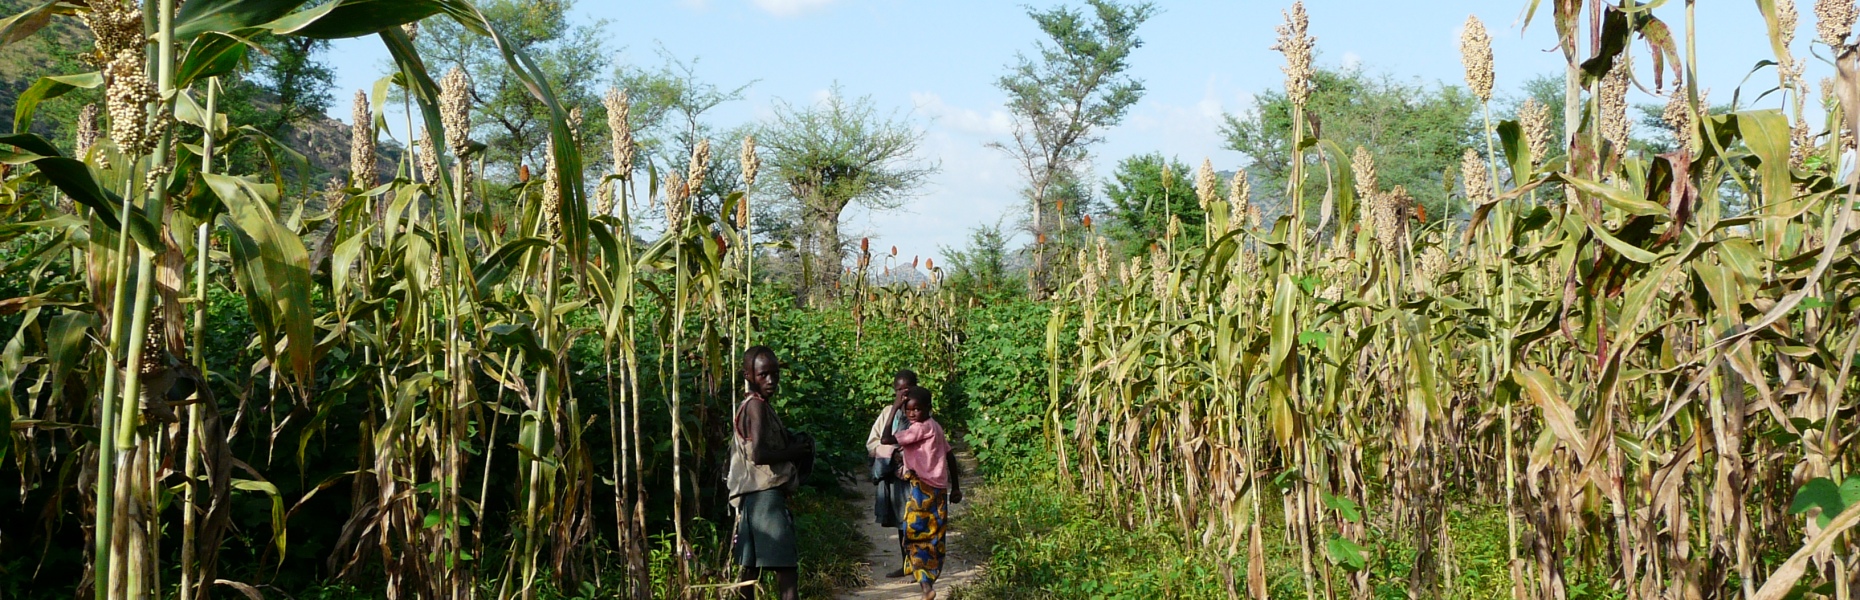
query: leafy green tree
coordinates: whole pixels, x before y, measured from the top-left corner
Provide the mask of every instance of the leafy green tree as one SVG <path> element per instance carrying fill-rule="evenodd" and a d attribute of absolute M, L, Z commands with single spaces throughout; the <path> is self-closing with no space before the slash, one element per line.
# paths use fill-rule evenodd
<path fill-rule="evenodd" d="M 764 171 L 779 184 L 803 226 L 798 240 L 793 240 L 802 268 L 802 297 L 817 303 L 832 296 L 831 282 L 837 279 L 842 269 L 847 240 L 841 236 L 840 219 L 845 208 L 855 203 L 876 211 L 897 209 L 938 167 L 915 159 L 924 132 L 902 116 L 880 116 L 870 97 L 847 100 L 836 84 L 825 102 L 802 108 L 778 101 L 773 119 L 760 128 L 756 137 L 765 157 Z"/>
<path fill-rule="evenodd" d="M 1111 179 L 1104 182 L 1109 222 L 1104 224 L 1106 233 L 1118 243 L 1125 255 L 1144 252 L 1151 243 L 1164 238 L 1170 216 L 1180 219 L 1182 226 L 1181 234 L 1187 239 L 1199 239 L 1205 226 L 1206 214 L 1200 207 L 1194 191 L 1193 172 L 1186 164 L 1158 153 L 1149 153 L 1125 158 L 1121 161 Z M 1165 164 L 1171 173 L 1171 182 L 1165 186 L 1163 172 Z"/>
<path fill-rule="evenodd" d="M 1087 11 L 1068 6 L 1027 10 L 1044 36 L 1036 43 L 1036 56 L 1018 55 L 1016 65 L 996 83 L 1007 94 L 1015 128 L 1012 142 L 991 144 L 1015 158 L 1028 181 L 1026 193 L 1030 202 L 1030 231 L 1039 239 L 1060 226 L 1048 212 L 1055 204 L 1053 188 L 1068 177 L 1079 179 L 1077 170 L 1088 161 L 1090 147 L 1102 139 L 1102 130 L 1117 125 L 1145 91 L 1142 81 L 1127 74 L 1130 54 L 1143 44 L 1136 30 L 1158 10 L 1148 2 L 1127 5 L 1113 0 L 1086 0 Z M 1031 285 L 1036 290 L 1045 288 L 1045 250 L 1036 247 Z"/>
<path fill-rule="evenodd" d="M 1449 197 L 1442 174 L 1458 164 L 1465 147 L 1485 148 L 1482 141 L 1474 145 L 1482 126 L 1476 119 L 1477 99 L 1460 87 L 1402 83 L 1387 75 L 1373 76 L 1353 67 L 1339 70 L 1318 69 L 1313 78 L 1313 90 L 1306 110 L 1315 127 L 1305 130 L 1314 137 L 1334 141 L 1347 152 L 1361 145 L 1375 156 L 1379 183 L 1385 190 L 1401 184 L 1434 220 L 1446 217 L 1444 209 Z M 1283 194 L 1290 171 L 1291 104 L 1281 89 L 1256 95 L 1252 108 L 1241 115 L 1227 114 L 1222 130 L 1229 148 L 1253 158 L 1249 171 L 1257 184 L 1252 189 L 1254 201 L 1264 209 L 1282 213 L 1289 209 Z M 1305 190 L 1325 190 L 1328 183 L 1324 169 L 1305 169 Z"/>
<path fill-rule="evenodd" d="M 252 53 L 257 77 L 250 82 L 269 105 L 259 111 L 255 123 L 263 130 L 273 135 L 280 135 L 293 125 L 322 117 L 331 104 L 334 81 L 334 70 L 317 57 L 328 50 L 330 44 L 328 40 L 267 35 L 259 42 L 265 51 Z"/>
<path fill-rule="evenodd" d="M 958 298 L 995 299 L 1015 294 L 1021 287 L 1014 284 L 1011 274 L 1012 263 L 1008 245 L 1009 239 L 1000 223 L 975 227 L 971 232 L 968 246 L 964 249 L 940 248 L 948 263 L 944 270 L 947 274 L 943 287 Z"/>

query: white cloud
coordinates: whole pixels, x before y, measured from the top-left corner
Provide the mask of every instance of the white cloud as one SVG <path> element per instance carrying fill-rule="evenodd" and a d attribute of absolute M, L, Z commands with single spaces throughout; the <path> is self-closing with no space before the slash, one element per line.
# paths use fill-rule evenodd
<path fill-rule="evenodd" d="M 837 0 L 752 0 L 757 7 L 778 17 L 791 17 L 822 8 Z"/>
<path fill-rule="evenodd" d="M 1343 55 L 1341 60 L 1341 64 L 1344 69 L 1354 69 L 1360 67 L 1362 63 L 1362 57 L 1354 52 L 1350 52 L 1346 51 Z"/>
<path fill-rule="evenodd" d="M 1006 136 L 1012 132 L 1012 119 L 1006 111 L 997 109 L 984 113 L 980 111 L 952 106 L 945 102 L 938 94 L 927 92 L 912 92 L 911 97 L 913 104 L 918 111 L 936 121 L 937 125 L 968 134 L 995 136 Z"/>

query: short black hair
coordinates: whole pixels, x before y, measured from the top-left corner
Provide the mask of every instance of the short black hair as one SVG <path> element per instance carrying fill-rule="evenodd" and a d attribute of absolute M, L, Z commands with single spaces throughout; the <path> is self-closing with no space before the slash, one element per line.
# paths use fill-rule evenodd
<path fill-rule="evenodd" d="M 917 386 L 918 382 L 918 375 L 913 371 L 909 369 L 901 369 L 894 375 L 894 380 L 903 380 L 913 387 Z"/>
<path fill-rule="evenodd" d="M 753 381 L 751 380 L 755 360 L 765 355 L 779 367 L 780 365 L 779 360 L 772 349 L 764 345 L 758 345 L 750 348 L 745 351 L 742 357 L 742 363 L 741 376 L 744 381 Z"/>
<path fill-rule="evenodd" d="M 917 402 L 920 409 L 927 411 L 932 411 L 932 394 L 927 388 L 913 386 L 904 393 L 908 400 Z"/>

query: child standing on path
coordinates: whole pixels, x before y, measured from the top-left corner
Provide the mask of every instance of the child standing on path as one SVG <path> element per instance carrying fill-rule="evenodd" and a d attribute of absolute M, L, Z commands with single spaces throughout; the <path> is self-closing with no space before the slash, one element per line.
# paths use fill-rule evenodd
<path fill-rule="evenodd" d="M 935 598 L 934 583 L 940 574 L 945 556 L 945 540 L 948 524 L 948 502 L 961 502 L 959 466 L 949 459 L 951 446 L 941 425 L 932 418 L 932 397 L 929 390 L 914 386 L 897 401 L 896 407 L 910 422 L 909 427 L 901 431 L 896 430 L 895 424 L 887 424 L 881 441 L 886 444 L 900 446 L 905 468 L 904 479 L 909 482 L 903 518 L 905 563 L 905 574 L 918 583 L 926 600 Z"/>
<path fill-rule="evenodd" d="M 779 362 L 771 349 L 760 345 L 745 351 L 743 373 L 751 391 L 736 413 L 727 481 L 731 504 L 737 511 L 737 524 L 733 537 L 733 558 L 741 568 L 739 582 L 754 582 L 766 568 L 776 574 L 778 593 L 783 600 L 798 599 L 798 561 L 795 526 L 788 507 L 788 498 L 799 486 L 802 468 L 796 464 L 811 461 L 815 451 L 810 439 L 789 433 L 769 403 L 779 388 Z M 739 598 L 754 599 L 754 586 L 739 587 Z"/>

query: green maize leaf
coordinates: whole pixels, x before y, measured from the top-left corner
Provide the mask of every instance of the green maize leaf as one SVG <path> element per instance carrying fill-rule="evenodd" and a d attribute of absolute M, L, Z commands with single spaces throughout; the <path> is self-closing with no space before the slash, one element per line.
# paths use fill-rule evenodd
<path fill-rule="evenodd" d="M 1774 209 L 1793 196 L 1790 168 L 1790 152 L 1791 128 L 1788 118 L 1781 110 L 1773 109 L 1735 112 L 1744 142 L 1760 161 L 1757 169 L 1760 177 L 1767 209 Z M 1766 209 L 1766 216 L 1771 213 Z"/>
<path fill-rule="evenodd" d="M 73 5 L 56 0 L 49 0 L 20 13 L 7 17 L 0 21 L 0 48 L 28 38 L 49 23 L 52 17 L 61 14 L 71 14 L 75 12 Z"/>
<path fill-rule="evenodd" d="M 276 202 L 276 186 L 259 184 L 243 178 L 201 173 L 207 184 L 228 208 L 228 221 L 236 232 L 235 261 L 251 286 L 251 291 L 264 305 L 252 307 L 256 323 L 262 308 L 267 324 L 282 329 L 285 342 L 285 363 L 301 385 L 310 385 L 315 343 L 313 335 L 315 310 L 310 303 L 312 284 L 309 273 L 308 254 L 299 237 L 278 221 L 272 209 Z M 260 331 L 269 337 L 274 332 Z"/>
<path fill-rule="evenodd" d="M 322 13 L 301 23 L 289 23 L 289 34 L 321 39 L 351 38 L 374 34 L 427 18 L 445 10 L 443 3 L 431 0 L 341 0 Z"/>
<path fill-rule="evenodd" d="M 279 559 L 282 560 L 288 548 L 284 518 L 285 513 L 280 492 L 276 486 L 268 481 L 261 480 L 231 479 L 231 488 L 243 491 L 264 493 L 269 497 L 271 505 L 271 522 L 273 533 L 273 541 L 279 553 Z M 256 476 L 256 472 L 248 468 L 246 470 Z"/>
<path fill-rule="evenodd" d="M 190 0 L 180 5 L 175 15 L 174 34 L 177 40 L 188 41 L 208 32 L 230 32 L 266 23 L 285 16 L 304 4 L 307 0 Z"/>
<path fill-rule="evenodd" d="M 93 72 L 79 74 L 42 77 L 18 96 L 15 101 L 15 112 L 13 130 L 18 133 L 24 133 L 29 127 L 37 106 L 43 101 L 56 98 L 75 89 L 94 89 L 102 86 L 103 80 L 100 72 Z"/>
<path fill-rule="evenodd" d="M 1651 264 L 1670 254 L 1670 252 L 1655 253 L 1631 244 L 1618 238 L 1601 224 L 1592 220 L 1581 210 L 1573 210 L 1568 213 L 1577 216 L 1578 220 L 1587 225 L 1590 232 L 1599 240 L 1622 257 L 1639 264 Z"/>
<path fill-rule="evenodd" d="M 1288 370 L 1290 356 L 1297 333 L 1294 322 L 1296 310 L 1297 288 L 1290 275 L 1281 274 L 1278 278 L 1274 296 L 1270 336 L 1269 364 L 1273 374 L 1285 374 Z"/>
<path fill-rule="evenodd" d="M 1671 213 L 1667 207 L 1647 200 L 1636 192 L 1590 180 L 1559 173 L 1551 176 L 1550 179 L 1563 182 L 1573 186 L 1584 192 L 1600 196 L 1605 206 L 1633 215 L 1665 217 Z"/>
<path fill-rule="evenodd" d="M 202 35 L 190 42 L 177 67 L 175 87 L 184 90 L 196 82 L 207 78 L 230 74 L 246 59 L 248 48 L 257 47 L 256 43 L 247 38 L 231 33 L 213 32 Z"/>
<path fill-rule="evenodd" d="M 25 152 L 12 152 L 0 151 L 0 163 L 20 165 L 30 164 L 36 167 L 61 191 L 74 200 L 91 209 L 94 215 L 106 228 L 121 231 L 118 211 L 122 204 L 121 196 L 102 187 L 87 163 L 62 155 L 50 142 L 34 134 L 15 134 L 0 137 L 0 144 L 15 146 Z M 149 248 L 160 248 L 158 229 L 140 208 L 133 208 L 129 220 L 129 233 L 139 244 Z"/>
<path fill-rule="evenodd" d="M 1514 120 L 1507 120 L 1499 123 L 1495 129 L 1500 141 L 1499 147 L 1505 155 L 1514 183 L 1532 179 L 1531 160 L 1545 158 L 1530 156 L 1529 147 L 1518 122 Z"/>
<path fill-rule="evenodd" d="M 347 288 L 351 282 L 351 272 L 374 226 L 369 224 L 352 233 L 337 244 L 331 258 L 331 279 L 332 291 L 335 298 L 347 298 Z"/>

